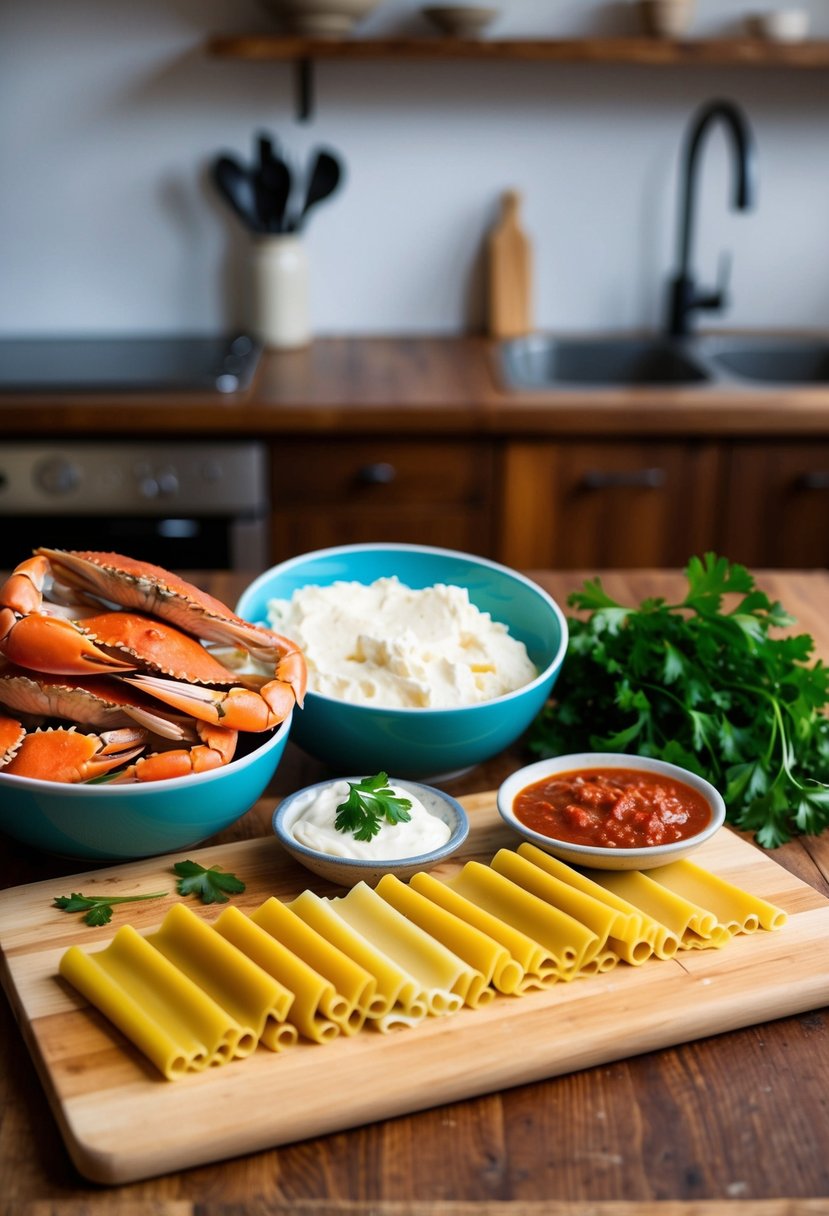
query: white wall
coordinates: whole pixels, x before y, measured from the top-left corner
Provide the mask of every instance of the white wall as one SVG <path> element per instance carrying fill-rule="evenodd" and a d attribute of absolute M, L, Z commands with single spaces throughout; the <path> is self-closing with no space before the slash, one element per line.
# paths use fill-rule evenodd
<path fill-rule="evenodd" d="M 683 131 L 696 105 L 714 96 L 729 96 L 746 108 L 759 150 L 760 189 L 757 210 L 745 216 L 728 211 L 729 172 L 723 136 L 715 133 L 705 148 L 695 263 L 701 279 L 712 282 L 721 250 L 733 253 L 732 304 L 722 323 L 743 326 L 829 326 L 829 89 L 826 71 L 602 68 L 579 65 L 461 62 L 322 62 L 316 69 L 316 115 L 307 125 L 294 118 L 292 69 L 285 64 L 219 61 L 204 54 L 204 39 L 212 32 L 267 30 L 275 26 L 257 0 L 0 0 L 0 334 L 67 332 L 212 330 L 244 321 L 245 238 L 206 180 L 207 163 L 221 149 L 251 156 L 254 131 L 265 127 L 300 159 L 317 143 L 335 147 L 349 166 L 345 186 L 308 224 L 313 320 L 316 333 L 457 332 L 481 321 L 481 242 L 503 188 L 519 188 L 536 256 L 536 323 L 544 329 L 658 324 L 675 255 L 678 168 Z M 632 0 L 505 0 L 493 36 L 562 35 L 637 29 Z M 694 33 L 730 32 L 757 0 L 698 0 Z M 427 31 L 414 0 L 385 0 L 363 26 L 365 32 Z M 812 0 L 812 33 L 829 38 L 829 4 Z"/>

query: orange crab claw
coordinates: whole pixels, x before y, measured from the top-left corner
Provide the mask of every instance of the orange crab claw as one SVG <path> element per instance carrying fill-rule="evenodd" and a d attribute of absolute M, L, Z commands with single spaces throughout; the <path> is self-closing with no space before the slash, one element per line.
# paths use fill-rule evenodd
<path fill-rule="evenodd" d="M 138 728 L 126 728 L 97 735 L 80 733 L 74 727 L 38 730 L 26 736 L 17 754 L 3 771 L 15 775 L 71 783 L 83 782 L 102 775 L 138 756 L 145 745 L 146 733 Z"/>
<path fill-rule="evenodd" d="M 44 584 L 49 571 L 49 561 L 43 556 L 35 556 L 20 563 L 0 588 L 0 603 L 14 614 L 25 615 L 38 611 L 42 605 Z"/>
<path fill-rule="evenodd" d="M 152 754 L 142 758 L 112 780 L 114 784 L 133 782 L 147 782 L 184 777 L 194 773 L 214 770 L 228 764 L 234 757 L 238 735 L 236 731 L 201 723 L 198 732 L 203 742 L 189 749 L 173 749 Z"/>
<path fill-rule="evenodd" d="M 44 615 L 31 615 L 16 619 L 13 613 L 7 609 L 0 612 L 0 651 L 14 663 L 38 672 L 53 674 L 89 674 L 95 672 L 117 672 L 134 670 L 136 665 L 108 655 L 92 643 L 76 625 L 63 618 Z"/>
<path fill-rule="evenodd" d="M 281 681 L 272 681 L 264 685 L 259 692 L 242 687 L 220 690 L 140 674 L 122 677 L 124 682 L 199 720 L 249 732 L 261 732 L 279 725 L 290 713 L 295 703 L 295 695 L 290 685 Z"/>

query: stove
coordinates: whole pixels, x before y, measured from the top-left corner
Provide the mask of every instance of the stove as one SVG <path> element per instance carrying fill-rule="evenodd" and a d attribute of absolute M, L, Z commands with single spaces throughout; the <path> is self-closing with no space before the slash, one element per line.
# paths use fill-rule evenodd
<path fill-rule="evenodd" d="M 25 337 L 0 339 L 0 392 L 31 393 L 96 393 L 235 393 L 248 388 L 262 352 L 261 344 L 247 334 L 197 335 L 167 336 L 99 336 Z"/>

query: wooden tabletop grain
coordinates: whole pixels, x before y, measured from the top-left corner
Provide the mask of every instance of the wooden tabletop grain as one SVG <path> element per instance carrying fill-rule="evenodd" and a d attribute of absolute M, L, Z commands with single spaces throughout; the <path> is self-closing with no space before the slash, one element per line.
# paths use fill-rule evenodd
<path fill-rule="evenodd" d="M 326 1137 L 105 1191 L 84 1181 L 73 1169 L 10 1008 L 2 999 L 0 1015 L 0 1214 L 153 1216 L 228 1216 L 232 1213 L 313 1216 L 683 1216 L 790 1216 L 829 1212 L 829 1012 L 821 1010 Z M 757 581 L 796 617 L 799 628 L 815 637 L 818 656 L 829 661 L 829 573 L 815 571 L 760 574 Z M 79 863 L 42 855 L 6 839 L 0 849 L 0 883 L 3 887 L 75 873 Z M 829 897 L 829 835 L 796 840 L 773 853 L 774 859 Z M 672 594 L 681 584 L 680 576 L 648 570 L 603 575 L 607 589 L 629 604 L 651 594 Z M 520 745 L 446 786 L 457 795 L 494 788 L 506 774 L 529 758 Z M 326 774 L 321 766 L 290 744 L 272 788 L 276 797 Z M 270 832 L 266 803 L 210 843 L 250 838 Z M 562 604 L 581 581 L 580 573 L 533 573 Z M 224 573 L 200 580 L 215 594 L 232 604 L 246 579 Z"/>

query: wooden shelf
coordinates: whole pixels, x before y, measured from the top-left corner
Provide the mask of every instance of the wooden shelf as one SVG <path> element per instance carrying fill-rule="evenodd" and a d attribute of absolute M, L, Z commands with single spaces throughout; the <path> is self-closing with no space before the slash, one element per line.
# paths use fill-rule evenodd
<path fill-rule="evenodd" d="M 266 34 L 216 35 L 207 40 L 208 53 L 215 57 L 253 61 L 379 60 L 388 58 L 418 60 L 536 61 L 651 66 L 685 66 L 774 67 L 816 69 L 829 68 L 829 41 L 807 41 L 792 44 L 772 43 L 755 39 L 699 40 L 678 41 L 649 38 L 473 40 L 440 37 L 356 39 L 318 39 Z"/>

